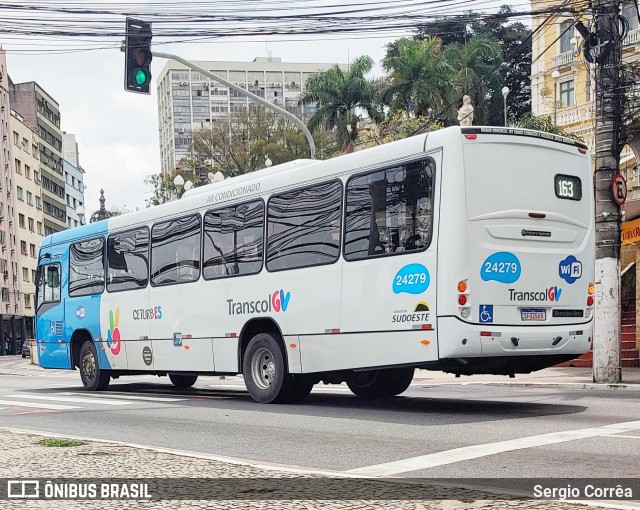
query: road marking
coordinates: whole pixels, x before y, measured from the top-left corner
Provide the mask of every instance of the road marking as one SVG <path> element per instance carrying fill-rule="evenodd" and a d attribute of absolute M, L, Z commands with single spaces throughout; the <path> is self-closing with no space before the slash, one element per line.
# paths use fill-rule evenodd
<path fill-rule="evenodd" d="M 155 402 L 163 402 L 184 401 L 189 399 L 187 398 L 163 397 L 150 397 L 134 395 L 125 394 L 121 393 L 117 394 L 112 392 L 108 392 L 110 393 L 102 394 L 96 393 L 92 394 L 92 398 L 107 399 L 116 398 L 120 398 L 128 400 L 150 401 Z M 56 394 L 58 395 L 81 396 L 85 394 L 78 392 L 61 392 Z"/>
<path fill-rule="evenodd" d="M 48 395 L 17 394 L 16 394 L 9 394 L 4 397 L 32 400 L 38 400 L 66 402 L 74 402 L 92 404 L 97 404 L 114 406 L 131 405 L 133 402 L 122 400 L 112 400 L 88 398 L 67 397 L 69 396 L 59 397 Z"/>
<path fill-rule="evenodd" d="M 564 431 L 525 437 L 499 442 L 481 444 L 458 448 L 382 464 L 363 467 L 346 471 L 347 473 L 370 476 L 386 476 L 426 469 L 512 451 L 560 443 L 589 438 L 627 432 L 640 429 L 640 421 L 632 421 L 590 428 Z"/>
<path fill-rule="evenodd" d="M 25 402 L 4 400 L 0 400 L 0 405 L 7 405 L 13 407 L 20 407 L 39 408 L 57 410 L 65 410 L 78 409 L 81 407 L 75 406 L 71 406 L 52 404 L 35 403 L 31 402 Z"/>
<path fill-rule="evenodd" d="M 640 436 L 626 435 L 615 435 L 611 434 L 613 435 L 606 435 L 602 437 L 622 438 L 629 439 L 633 439 L 640 440 Z"/>

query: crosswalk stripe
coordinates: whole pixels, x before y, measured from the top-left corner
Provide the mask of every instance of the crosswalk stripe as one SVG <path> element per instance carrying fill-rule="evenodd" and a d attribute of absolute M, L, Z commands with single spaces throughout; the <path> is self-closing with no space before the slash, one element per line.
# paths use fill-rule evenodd
<path fill-rule="evenodd" d="M 133 400 L 157 402 L 166 402 L 183 401 L 187 400 L 186 398 L 166 397 L 152 397 L 133 395 L 109 392 L 110 393 L 96 393 L 92 394 L 92 398 L 99 398 L 100 400 L 115 399 L 121 398 L 127 400 Z M 76 392 L 60 392 L 57 395 L 81 396 L 85 394 Z"/>
<path fill-rule="evenodd" d="M 16 394 L 11 394 L 7 395 L 3 395 L 6 397 L 31 400 L 38 400 L 66 402 L 75 402 L 89 404 L 97 404 L 113 406 L 131 405 L 133 402 L 122 400 L 108 400 L 89 398 L 80 398 L 67 396 L 61 397 L 46 395 Z"/>
<path fill-rule="evenodd" d="M 28 402 L 14 401 L 4 400 L 0 400 L 0 405 L 5 405 L 13 407 L 17 406 L 20 407 L 36 408 L 56 410 L 62 410 L 81 409 L 77 406 L 72 406 L 52 404 L 40 403 Z"/>

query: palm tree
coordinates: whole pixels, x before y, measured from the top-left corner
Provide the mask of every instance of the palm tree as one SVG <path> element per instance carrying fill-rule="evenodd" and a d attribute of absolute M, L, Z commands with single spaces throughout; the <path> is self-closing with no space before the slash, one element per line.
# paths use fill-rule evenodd
<path fill-rule="evenodd" d="M 375 88 L 372 82 L 364 77 L 373 67 L 373 60 L 367 56 L 360 56 L 353 61 L 346 72 L 337 65 L 325 71 L 314 74 L 309 79 L 300 100 L 300 104 L 316 103 L 316 110 L 310 119 L 308 124 L 310 129 L 314 131 L 321 127 L 336 131 L 337 140 L 344 152 L 351 152 L 357 136 L 357 123 L 359 118 L 354 112 L 355 107 L 363 109 L 373 120 L 377 120 L 380 116 Z"/>
<path fill-rule="evenodd" d="M 475 109 L 474 115 L 476 124 L 484 124 L 487 120 L 487 107 L 491 89 L 499 88 L 499 83 L 497 87 L 492 87 L 490 83 L 492 80 L 498 82 L 500 78 L 498 73 L 492 72 L 501 61 L 501 46 L 493 37 L 485 35 L 478 35 L 471 38 L 464 44 L 454 44 L 447 46 L 443 53 L 445 59 L 453 72 L 453 84 L 457 93 L 457 97 L 461 99 L 464 94 L 471 96 Z M 455 112 L 451 109 L 449 114 L 453 116 Z"/>
<path fill-rule="evenodd" d="M 429 37 L 422 40 L 418 40 L 403 38 L 388 46 L 387 54 L 382 62 L 383 67 L 390 74 L 386 84 L 381 94 L 381 101 L 395 110 L 402 110 L 413 116 L 436 116 L 447 105 L 451 90 L 451 69 L 447 60 L 443 58 L 441 40 L 435 37 Z"/>

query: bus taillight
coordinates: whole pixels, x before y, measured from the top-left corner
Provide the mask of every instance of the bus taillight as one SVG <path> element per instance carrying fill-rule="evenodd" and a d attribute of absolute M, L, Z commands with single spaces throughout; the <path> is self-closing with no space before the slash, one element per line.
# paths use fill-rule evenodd
<path fill-rule="evenodd" d="M 458 303 L 460 307 L 465 307 L 460 309 L 460 313 L 461 317 L 467 319 L 470 315 L 470 308 L 464 306 L 467 305 L 469 297 L 468 292 L 468 285 L 467 280 L 462 280 L 458 282 L 457 288 L 458 292 Z"/>

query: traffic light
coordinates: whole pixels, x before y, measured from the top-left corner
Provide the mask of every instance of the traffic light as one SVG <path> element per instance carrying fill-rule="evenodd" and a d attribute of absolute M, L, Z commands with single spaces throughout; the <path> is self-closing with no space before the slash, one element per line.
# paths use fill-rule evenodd
<path fill-rule="evenodd" d="M 126 18 L 126 25 L 125 56 L 125 90 L 138 93 L 150 94 L 151 77 L 150 66 L 152 59 L 152 55 L 150 47 L 152 37 L 151 24 L 132 18 Z"/>

